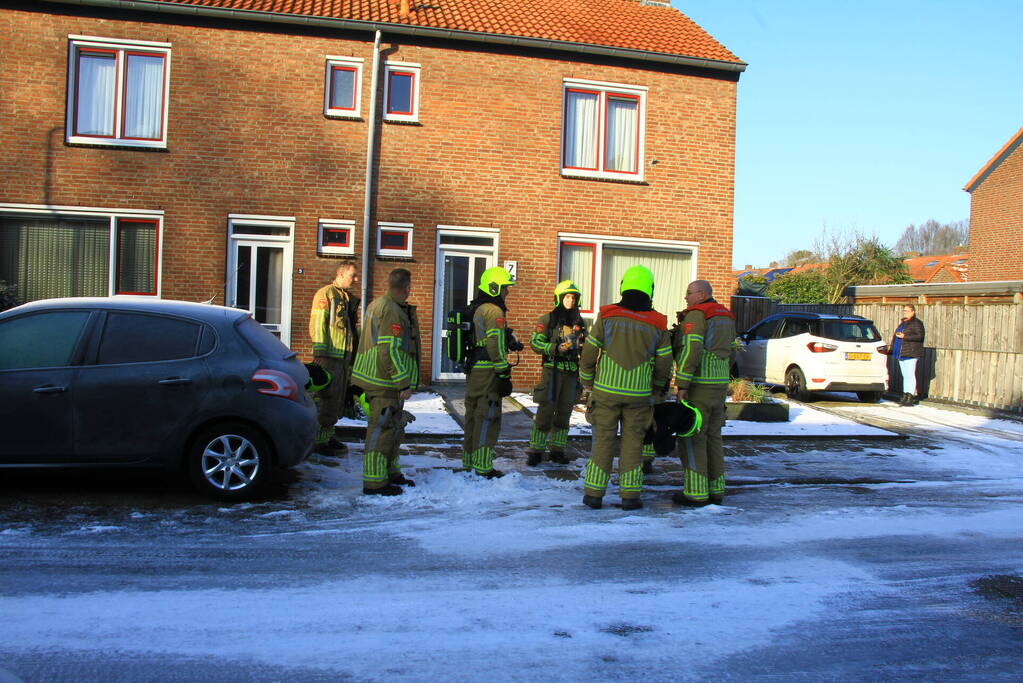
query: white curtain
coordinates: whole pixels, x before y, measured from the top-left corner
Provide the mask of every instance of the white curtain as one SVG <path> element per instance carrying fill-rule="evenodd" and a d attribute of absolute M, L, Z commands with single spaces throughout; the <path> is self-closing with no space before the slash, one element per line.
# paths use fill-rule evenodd
<path fill-rule="evenodd" d="M 114 136 L 114 88 L 116 77 L 116 57 L 111 53 L 91 53 L 81 52 L 78 59 L 78 74 L 75 133 L 83 135 Z"/>
<path fill-rule="evenodd" d="M 638 102 L 633 99 L 624 99 L 609 97 L 607 113 L 607 137 L 605 151 L 605 168 L 609 170 L 631 172 L 636 172 L 636 158 L 637 142 Z"/>
<path fill-rule="evenodd" d="M 124 138 L 160 139 L 161 129 L 163 114 L 163 86 L 164 58 L 160 56 L 142 55 L 127 55 L 127 80 L 125 98 L 125 121 Z"/>
<path fill-rule="evenodd" d="M 567 91 L 565 102 L 564 143 L 564 167 L 597 169 L 597 140 L 599 96 L 595 93 Z"/>
<path fill-rule="evenodd" d="M 654 293 L 653 304 L 655 309 L 668 316 L 670 322 L 674 322 L 674 313 L 685 308 L 684 295 L 686 287 L 691 278 L 691 256 L 690 252 L 653 250 L 605 246 L 602 251 L 601 304 L 614 303 L 620 299 L 620 283 L 626 269 L 634 265 L 643 265 L 650 269 L 654 277 Z"/>
<path fill-rule="evenodd" d="M 562 244 L 559 281 L 568 279 L 573 281 L 582 291 L 580 310 L 592 310 L 593 292 L 593 262 L 595 246 L 589 245 L 582 245 Z"/>

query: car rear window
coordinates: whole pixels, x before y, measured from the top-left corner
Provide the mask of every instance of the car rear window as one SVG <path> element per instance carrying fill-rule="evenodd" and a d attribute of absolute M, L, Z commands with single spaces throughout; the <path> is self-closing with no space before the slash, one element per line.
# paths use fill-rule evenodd
<path fill-rule="evenodd" d="M 817 336 L 838 341 L 863 342 L 871 342 L 880 341 L 881 337 L 872 322 L 863 320 L 821 320 L 817 322 Z"/>
<path fill-rule="evenodd" d="M 235 325 L 239 333 L 257 353 L 262 358 L 279 360 L 295 356 L 296 354 L 284 344 L 274 334 L 250 317 L 247 317 Z"/>

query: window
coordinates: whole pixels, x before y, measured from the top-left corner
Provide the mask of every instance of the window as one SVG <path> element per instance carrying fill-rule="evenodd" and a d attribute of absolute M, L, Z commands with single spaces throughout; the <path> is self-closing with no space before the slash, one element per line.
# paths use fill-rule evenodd
<path fill-rule="evenodd" d="M 199 336 L 202 326 L 198 323 L 179 319 L 147 314 L 111 312 L 107 314 L 96 360 L 97 364 L 111 364 L 164 361 L 189 358 L 196 355 Z"/>
<path fill-rule="evenodd" d="M 559 280 L 572 279 L 582 290 L 580 312 L 585 315 L 595 314 L 600 306 L 620 301 L 620 283 L 626 269 L 634 265 L 644 265 L 653 272 L 655 283 L 653 303 L 655 309 L 671 317 L 673 313 L 684 308 L 684 291 L 695 270 L 694 256 L 696 244 L 666 240 L 650 240 L 621 237 L 602 237 L 579 235 L 559 235 Z"/>
<path fill-rule="evenodd" d="M 0 370 L 58 367 L 67 366 L 83 329 L 90 315 L 88 311 L 60 311 L 28 315 L 3 321 L 0 325 Z"/>
<path fill-rule="evenodd" d="M 170 44 L 70 36 L 69 56 L 67 136 L 68 142 L 161 148 L 166 147 L 167 101 L 169 84 Z"/>
<path fill-rule="evenodd" d="M 624 178 L 641 181 L 643 176 L 644 121 L 646 88 L 571 79 L 564 79 L 562 154 L 562 174 L 571 176 Z"/>
<path fill-rule="evenodd" d="M 787 338 L 809 333 L 810 329 L 810 323 L 808 320 L 799 318 L 786 318 L 782 331 L 778 336 L 781 338 Z"/>
<path fill-rule="evenodd" d="M 385 83 L 385 102 L 384 119 L 388 121 L 396 121 L 417 122 L 419 115 L 419 97 L 420 65 L 401 62 L 388 62 L 386 66 Z"/>
<path fill-rule="evenodd" d="M 317 254 L 354 254 L 354 237 L 355 223 L 351 220 L 341 220 L 321 219 L 319 222 L 318 231 Z"/>
<path fill-rule="evenodd" d="M 0 204 L 0 279 L 16 285 L 19 299 L 24 302 L 48 298 L 121 295 L 125 294 L 160 296 L 160 247 L 162 236 L 162 212 L 134 212 L 127 214 L 114 210 Z"/>
<path fill-rule="evenodd" d="M 413 224 L 387 223 L 382 222 L 378 224 L 377 254 L 381 257 L 399 257 L 412 258 L 412 242 Z"/>
<path fill-rule="evenodd" d="M 363 60 L 359 58 L 349 57 L 328 57 L 326 63 L 325 98 L 324 115 L 335 118 L 359 118 L 361 110 L 361 79 Z"/>
<path fill-rule="evenodd" d="M 290 344 L 293 258 L 293 237 L 296 220 L 294 216 L 268 216 L 244 214 L 228 214 L 228 258 L 227 305 L 249 311 L 253 318 L 285 342 Z"/>
<path fill-rule="evenodd" d="M 773 338 L 783 320 L 782 317 L 765 321 L 758 325 L 749 332 L 748 341 L 761 340 Z"/>

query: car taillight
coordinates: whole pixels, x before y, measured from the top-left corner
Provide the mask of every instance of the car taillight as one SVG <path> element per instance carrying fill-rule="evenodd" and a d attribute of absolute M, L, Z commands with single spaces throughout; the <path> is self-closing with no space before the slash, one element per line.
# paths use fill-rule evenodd
<path fill-rule="evenodd" d="M 813 353 L 822 353 L 835 351 L 838 347 L 835 345 L 827 344 L 819 342 L 812 342 L 807 344 L 807 348 Z"/>
<path fill-rule="evenodd" d="M 290 400 L 297 400 L 299 395 L 299 389 L 297 383 L 286 373 L 275 370 L 265 369 L 259 369 L 253 375 L 251 380 L 256 383 L 265 386 L 259 386 L 256 390 L 260 393 L 286 398 Z"/>

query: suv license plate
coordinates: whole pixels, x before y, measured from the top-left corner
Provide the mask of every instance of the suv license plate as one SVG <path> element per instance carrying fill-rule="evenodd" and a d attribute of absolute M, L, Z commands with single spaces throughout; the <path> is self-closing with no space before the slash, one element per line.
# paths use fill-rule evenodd
<path fill-rule="evenodd" d="M 845 355 L 846 360 L 871 360 L 872 354 L 868 352 L 847 352 Z"/>

